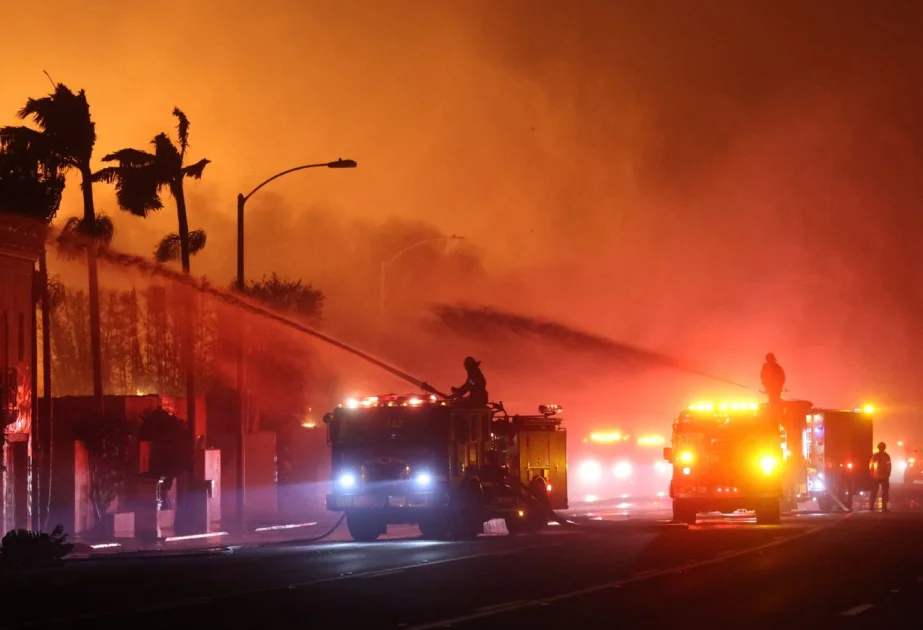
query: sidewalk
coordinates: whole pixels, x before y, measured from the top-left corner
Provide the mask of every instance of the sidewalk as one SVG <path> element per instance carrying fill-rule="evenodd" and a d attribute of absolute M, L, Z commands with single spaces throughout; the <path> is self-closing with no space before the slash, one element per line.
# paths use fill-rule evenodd
<path fill-rule="evenodd" d="M 232 547 L 301 540 L 322 536 L 334 526 L 339 518 L 339 514 L 321 513 L 287 518 L 287 522 L 282 522 L 254 525 L 245 533 L 238 533 L 222 528 L 206 533 L 183 536 L 171 535 L 151 542 L 130 538 L 107 540 L 93 540 L 78 536 L 72 538 L 75 548 L 66 559 L 72 560 L 106 558 L 174 555 L 206 552 L 211 553 L 226 552 Z"/>

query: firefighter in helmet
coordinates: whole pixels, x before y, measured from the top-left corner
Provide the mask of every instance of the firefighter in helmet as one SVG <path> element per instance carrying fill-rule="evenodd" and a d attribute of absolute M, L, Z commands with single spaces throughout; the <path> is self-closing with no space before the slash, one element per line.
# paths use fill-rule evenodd
<path fill-rule="evenodd" d="M 464 359 L 464 366 L 467 376 L 465 383 L 459 387 L 452 387 L 452 394 L 450 398 L 454 400 L 466 399 L 472 406 L 488 406 L 488 393 L 486 389 L 486 380 L 480 368 L 480 362 L 475 360 L 473 357 L 469 356 Z"/>
<path fill-rule="evenodd" d="M 766 361 L 763 366 L 761 372 L 761 381 L 770 403 L 781 403 L 785 382 L 785 373 L 783 369 L 777 361 L 773 353 L 768 353 L 765 358 Z"/>
<path fill-rule="evenodd" d="M 888 512 L 889 492 L 889 480 L 892 470 L 892 465 L 890 455 L 885 452 L 886 446 L 885 442 L 880 442 L 877 446 L 877 452 L 873 454 L 870 460 L 869 469 L 872 480 L 872 488 L 870 496 L 870 502 L 869 511 L 875 511 L 876 502 L 878 493 L 879 486 L 881 488 L 882 508 L 882 512 Z"/>

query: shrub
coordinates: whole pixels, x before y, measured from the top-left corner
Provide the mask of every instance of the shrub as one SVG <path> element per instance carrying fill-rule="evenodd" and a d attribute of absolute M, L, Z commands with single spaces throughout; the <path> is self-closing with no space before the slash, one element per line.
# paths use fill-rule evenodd
<path fill-rule="evenodd" d="M 51 534 L 20 529 L 11 530 L 2 539 L 0 553 L 0 566 L 11 568 L 40 568 L 54 566 L 61 566 L 65 557 L 70 553 L 74 545 L 66 542 L 68 536 L 63 533 L 63 526 L 58 524 Z"/>

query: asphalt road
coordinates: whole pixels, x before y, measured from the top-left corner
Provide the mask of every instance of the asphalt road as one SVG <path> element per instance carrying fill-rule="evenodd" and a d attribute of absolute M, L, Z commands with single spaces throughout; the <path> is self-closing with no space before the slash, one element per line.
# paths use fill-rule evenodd
<path fill-rule="evenodd" d="M 781 526 L 758 526 L 747 516 L 709 518 L 692 528 L 667 524 L 662 520 L 609 520 L 603 512 L 581 520 L 581 527 L 551 527 L 539 534 L 512 538 L 500 529 L 467 543 L 422 542 L 413 527 L 394 528 L 386 541 L 370 544 L 344 542 L 243 548 L 179 557 L 72 562 L 62 569 L 26 574 L 0 574 L 5 602 L 1 627 L 125 627 L 133 622 L 144 627 L 222 627 L 413 628 L 610 627 L 627 623 L 634 628 L 700 627 L 717 628 L 877 628 L 892 622 L 916 628 L 923 615 L 923 514 L 917 502 L 900 499 L 891 514 L 801 514 L 785 517 Z"/>

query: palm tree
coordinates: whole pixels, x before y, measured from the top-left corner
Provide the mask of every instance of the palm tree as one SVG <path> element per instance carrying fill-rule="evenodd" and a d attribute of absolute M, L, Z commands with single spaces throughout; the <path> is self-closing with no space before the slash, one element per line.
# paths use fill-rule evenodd
<path fill-rule="evenodd" d="M 175 200 L 178 222 L 178 233 L 166 235 L 158 247 L 155 255 L 160 261 L 175 260 L 178 252 L 184 274 L 190 274 L 190 257 L 202 249 L 206 241 L 206 234 L 200 230 L 189 231 L 184 185 L 185 178 L 200 179 L 210 159 L 202 159 L 190 165 L 184 165 L 189 144 L 190 121 L 180 109 L 174 107 L 173 114 L 177 118 L 178 147 L 165 132 L 159 134 L 150 142 L 154 147 L 153 153 L 131 148 L 122 149 L 104 157 L 103 162 L 116 162 L 117 166 L 106 167 L 94 175 L 95 180 L 115 184 L 118 204 L 122 209 L 142 217 L 163 207 L 161 193 L 165 187 Z M 186 301 L 185 339 L 184 350 L 187 375 L 187 420 L 194 429 L 195 407 L 192 302 Z M 193 441 L 197 437 L 192 430 Z"/>
<path fill-rule="evenodd" d="M 83 217 L 69 219 L 64 228 L 64 236 L 77 233 L 92 240 L 95 245 L 110 243 L 114 231 L 111 219 L 96 212 L 93 198 L 91 160 L 96 139 L 95 124 L 92 120 L 85 92 L 81 90 L 76 94 L 63 84 L 55 83 L 53 93 L 38 99 L 29 98 L 18 114 L 20 119 L 32 118 L 37 128 L 16 126 L 0 128 L 0 147 L 25 147 L 45 153 L 42 162 L 62 171 L 75 170 L 80 173 L 83 198 Z M 87 247 L 90 308 L 90 332 L 94 396 L 97 406 L 101 411 L 103 391 L 101 354 L 98 274 L 95 247 Z"/>

